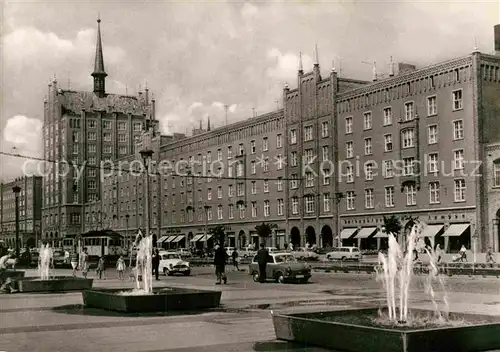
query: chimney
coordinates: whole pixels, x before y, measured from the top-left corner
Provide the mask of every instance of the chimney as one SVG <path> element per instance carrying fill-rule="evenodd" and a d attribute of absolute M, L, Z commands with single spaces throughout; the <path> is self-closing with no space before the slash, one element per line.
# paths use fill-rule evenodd
<path fill-rule="evenodd" d="M 496 55 L 500 55 L 500 24 L 498 24 L 494 26 L 494 47 L 495 53 Z"/>
<path fill-rule="evenodd" d="M 390 56 L 389 69 L 389 77 L 393 77 L 394 75 L 394 65 L 393 61 L 392 56 Z"/>

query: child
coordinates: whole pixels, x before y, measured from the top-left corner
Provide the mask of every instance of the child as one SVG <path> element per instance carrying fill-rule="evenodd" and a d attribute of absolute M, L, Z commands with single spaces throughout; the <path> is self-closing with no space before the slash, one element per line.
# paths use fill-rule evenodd
<path fill-rule="evenodd" d="M 117 261 L 117 268 L 118 276 L 119 280 L 124 280 L 124 273 L 126 265 L 125 260 L 124 262 L 123 256 L 120 256 L 118 260 Z"/>
<path fill-rule="evenodd" d="M 105 271 L 104 264 L 104 258 L 102 257 L 100 257 L 97 265 L 97 269 L 96 272 L 99 279 L 102 279 L 103 277 L 104 269 Z"/>

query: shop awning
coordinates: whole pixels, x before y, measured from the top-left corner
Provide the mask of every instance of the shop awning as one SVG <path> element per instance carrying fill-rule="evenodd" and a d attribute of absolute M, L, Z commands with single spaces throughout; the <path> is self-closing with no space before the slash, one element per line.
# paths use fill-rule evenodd
<path fill-rule="evenodd" d="M 194 235 L 196 236 L 192 239 L 191 240 L 190 242 L 196 242 L 200 240 L 204 235 L 202 234 L 197 234 L 199 235 Z"/>
<path fill-rule="evenodd" d="M 362 239 L 370 237 L 375 232 L 378 230 L 377 227 L 364 227 L 366 228 L 362 228 L 355 237 L 357 239 Z"/>
<path fill-rule="evenodd" d="M 354 235 L 358 229 L 356 228 L 346 228 L 342 230 L 340 236 L 342 240 L 347 239 L 348 239 Z"/>
<path fill-rule="evenodd" d="M 445 225 L 428 225 L 418 237 L 434 237 L 441 231 L 444 226 Z"/>
<path fill-rule="evenodd" d="M 162 243 L 170 236 L 161 236 L 163 237 L 159 237 L 161 238 L 157 240 L 157 243 Z"/>
<path fill-rule="evenodd" d="M 171 242 L 178 236 L 169 236 L 165 242 L 166 243 Z"/>
<path fill-rule="evenodd" d="M 375 238 L 388 238 L 388 234 L 387 233 L 383 231 L 379 231 L 374 237 Z"/>
<path fill-rule="evenodd" d="M 469 227 L 470 225 L 471 224 L 468 223 L 464 224 L 451 224 L 448 228 L 443 235 L 443 237 L 457 237 L 461 236 Z"/>
<path fill-rule="evenodd" d="M 177 236 L 173 241 L 170 242 L 175 243 L 176 243 L 180 241 L 185 238 L 185 235 L 179 235 L 181 236 Z"/>
<path fill-rule="evenodd" d="M 202 235 L 203 238 L 200 240 L 204 241 L 208 241 L 213 235 L 204 235 L 204 236 Z"/>

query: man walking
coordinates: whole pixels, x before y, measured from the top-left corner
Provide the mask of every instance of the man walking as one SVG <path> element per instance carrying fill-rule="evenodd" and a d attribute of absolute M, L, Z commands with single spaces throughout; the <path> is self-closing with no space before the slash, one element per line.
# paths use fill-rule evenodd
<path fill-rule="evenodd" d="M 89 270 L 89 255 L 87 252 L 87 247 L 85 247 L 84 246 L 83 251 L 80 257 L 81 263 L 80 267 L 81 267 L 83 277 L 86 278 Z"/>
<path fill-rule="evenodd" d="M 216 274 L 217 281 L 216 282 L 217 285 L 221 284 L 222 279 L 225 285 L 227 282 L 227 278 L 225 274 L 225 266 L 227 258 L 227 254 L 223 247 L 218 245 L 216 245 L 215 249 L 214 258 L 214 262 Z"/>
<path fill-rule="evenodd" d="M 156 280 L 159 280 L 159 271 L 160 257 L 158 248 L 156 248 L 153 253 L 152 261 L 153 271 L 155 275 Z"/>
<path fill-rule="evenodd" d="M 76 250 L 72 250 L 70 257 L 70 260 L 73 272 L 73 277 L 77 276 L 76 275 L 76 272 L 78 268 L 78 252 L 77 254 Z"/>
<path fill-rule="evenodd" d="M 262 243 L 261 242 L 259 251 L 257 253 L 257 259 L 259 267 L 259 282 L 261 283 L 265 283 L 266 281 L 266 268 L 269 257 L 269 253 L 267 249 L 265 247 L 264 243 Z"/>
<path fill-rule="evenodd" d="M 237 272 L 238 270 L 239 272 L 238 261 L 238 253 L 236 249 L 237 248 L 234 248 L 232 254 L 232 259 L 233 265 Z"/>

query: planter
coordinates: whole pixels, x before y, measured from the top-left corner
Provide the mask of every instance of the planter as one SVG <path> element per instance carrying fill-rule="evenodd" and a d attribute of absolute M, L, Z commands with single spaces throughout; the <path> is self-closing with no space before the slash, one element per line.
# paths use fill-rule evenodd
<path fill-rule="evenodd" d="M 391 352 L 453 351 L 458 352 L 464 352 L 496 350 L 500 348 L 500 321 L 498 317 L 463 314 L 453 314 L 449 317 L 457 320 L 464 319 L 466 323 L 459 326 L 442 326 L 432 325 L 415 328 L 409 327 L 378 325 L 372 321 L 377 315 L 378 309 L 369 309 L 290 314 L 286 315 L 277 314 L 273 315 L 273 323 L 277 339 L 298 342 L 304 344 L 325 347 L 330 349 L 354 352 L 378 351 Z M 412 314 L 423 315 L 432 314 L 432 311 L 416 310 L 411 310 Z"/>

